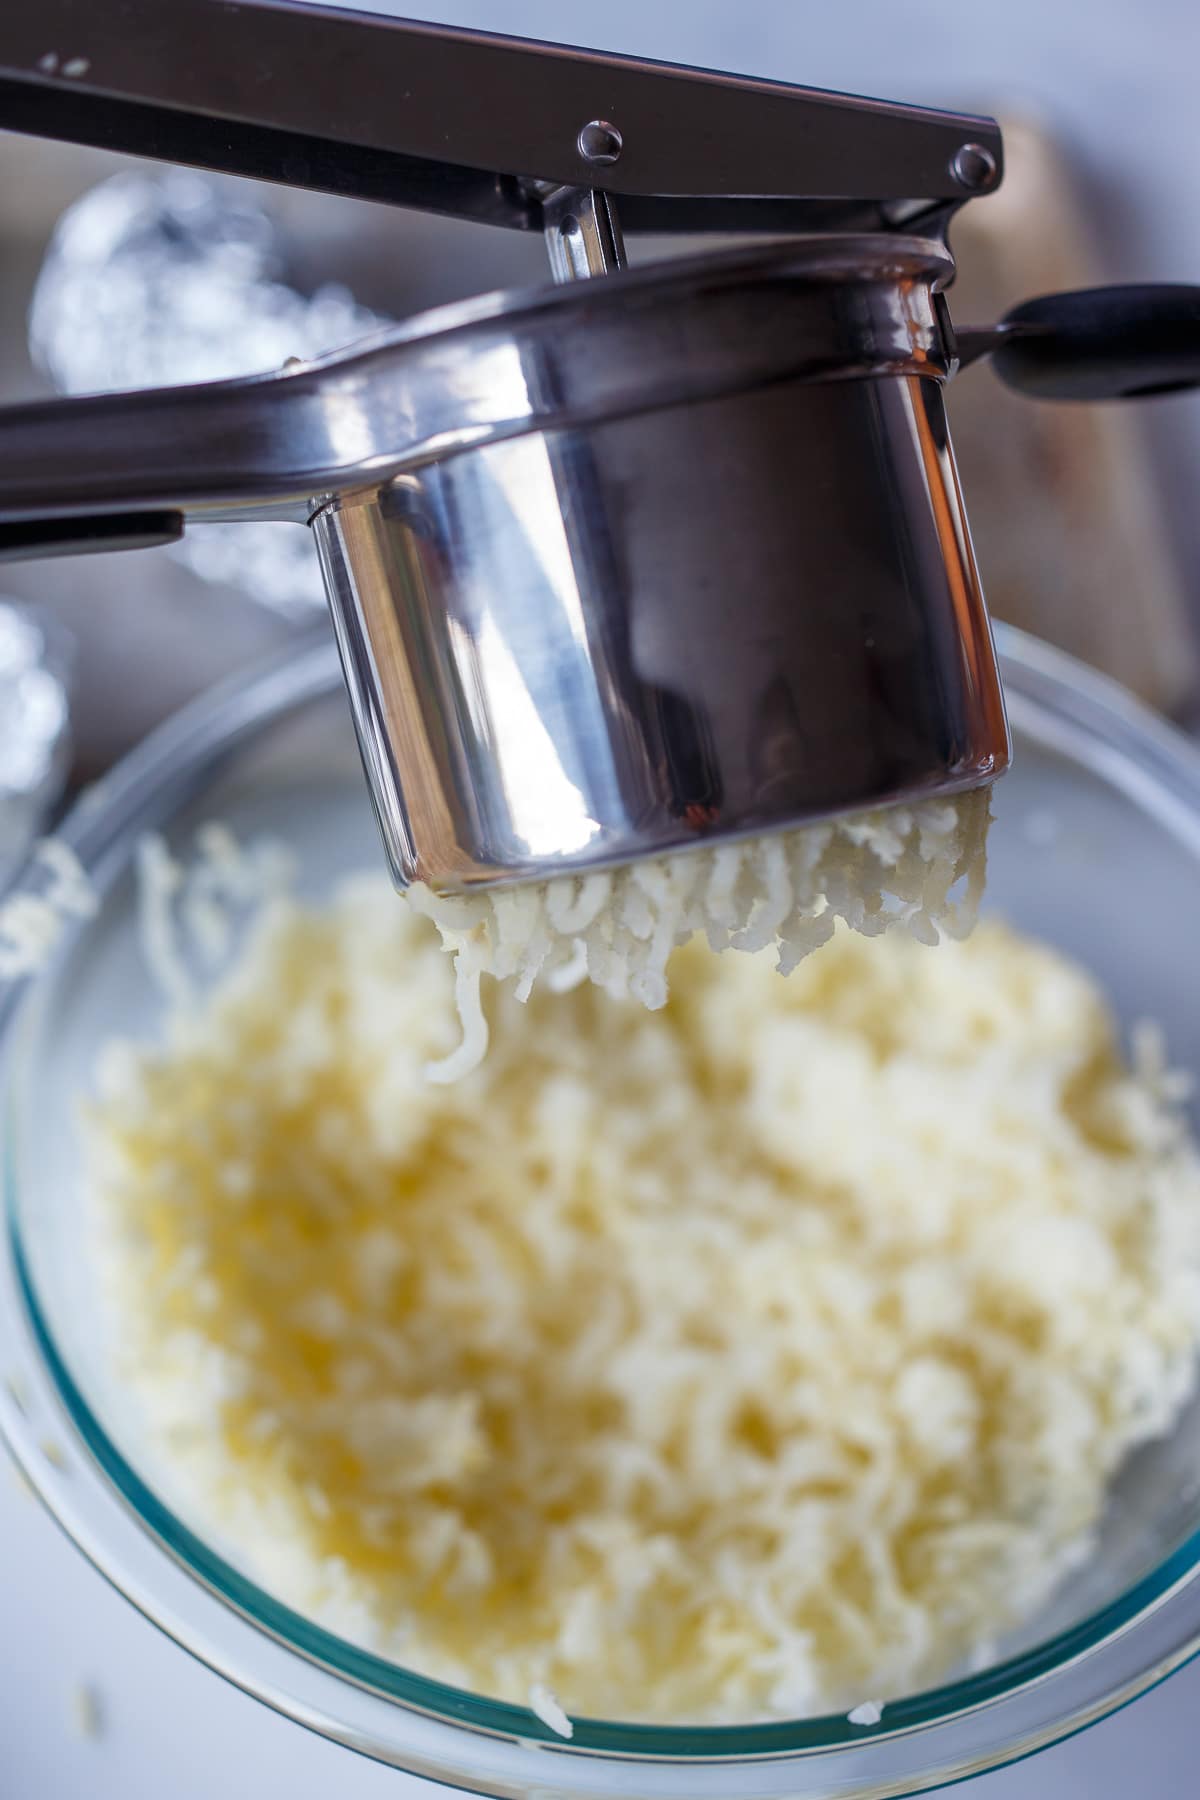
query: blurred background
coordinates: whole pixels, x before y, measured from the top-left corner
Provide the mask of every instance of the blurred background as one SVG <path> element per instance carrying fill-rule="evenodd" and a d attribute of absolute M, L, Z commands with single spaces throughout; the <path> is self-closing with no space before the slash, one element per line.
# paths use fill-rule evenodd
<path fill-rule="evenodd" d="M 1105 281 L 1200 281 L 1200 7 L 1190 0 L 1011 0 L 1004 7 L 865 0 L 816 5 L 796 0 L 616 0 L 553 7 L 548 0 L 377 1 L 373 9 L 901 100 L 997 113 L 1006 129 L 1010 170 L 1001 194 L 969 205 L 951 237 L 961 272 L 951 305 L 959 324 L 980 323 L 1035 293 Z M 240 374 L 334 346 L 372 323 L 483 289 L 545 279 L 540 243 L 510 234 L 239 182 L 171 178 L 149 165 L 0 134 L 0 403 L 55 392 Z M 1085 656 L 1188 725 L 1200 722 L 1200 395 L 1080 410 L 1016 400 L 981 365 L 960 377 L 948 402 L 985 587 L 994 611 Z M 314 559 L 302 526 L 240 527 L 194 532 L 181 555 L 164 551 L 3 566 L 0 594 L 33 611 L 0 611 L 0 826 L 7 782 L 20 834 L 63 786 L 91 780 L 163 715 L 223 674 L 324 623 Z M 378 1795 L 411 1785 L 275 1720 L 189 1664 L 112 1596 L 13 1489 L 0 1500 L 4 1626 L 0 1627 L 0 1792 L 8 1800 L 56 1795 Z M 995 1798 L 1189 1792 L 1179 1764 L 1195 1738 L 1187 1696 L 1200 1697 L 1200 1680 L 1190 1673 L 1093 1735 L 981 1786 Z M 70 689 L 70 729 L 53 695 Z M 77 1701 L 81 1684 L 94 1692 L 94 1713 Z M 110 1746 L 98 1759 L 92 1727 Z"/>

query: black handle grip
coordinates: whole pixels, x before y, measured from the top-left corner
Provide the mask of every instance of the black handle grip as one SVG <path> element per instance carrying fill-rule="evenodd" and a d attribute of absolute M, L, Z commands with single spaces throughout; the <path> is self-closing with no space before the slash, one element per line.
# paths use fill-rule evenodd
<path fill-rule="evenodd" d="M 992 367 L 1007 385 L 1027 395 L 1055 400 L 1101 400 L 1168 393 L 1200 385 L 1200 288 L 1176 284 L 1101 288 L 1050 295 L 1025 302 L 1004 317 L 1001 339 L 992 352 Z"/>

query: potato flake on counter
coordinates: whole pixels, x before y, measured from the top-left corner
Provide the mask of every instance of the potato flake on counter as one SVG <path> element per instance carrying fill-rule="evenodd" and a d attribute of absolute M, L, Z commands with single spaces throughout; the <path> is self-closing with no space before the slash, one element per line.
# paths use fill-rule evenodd
<path fill-rule="evenodd" d="M 11 1480 L 16 1490 L 24 1497 L 32 1501 L 37 1501 L 37 1492 L 21 1465 L 12 1458 L 6 1458 Z"/>
<path fill-rule="evenodd" d="M 1200 1322 L 1200 1167 L 1152 1045 L 1127 1069 L 1102 997 L 1084 971 L 996 923 L 932 951 L 896 933 L 872 941 L 844 930 L 782 981 L 770 955 L 718 957 L 697 940 L 672 957 L 669 1001 L 655 1013 L 586 982 L 567 993 L 485 986 L 491 1045 L 484 1065 L 452 1086 L 428 1084 L 423 1070 L 458 1043 L 453 971 L 432 926 L 373 877 L 348 882 L 324 911 L 271 899 L 219 990 L 178 1015 L 160 1046 L 115 1046 L 102 1071 L 88 1129 L 97 1229 L 122 1377 L 141 1406 L 165 1490 L 261 1584 L 326 1626 L 428 1675 L 520 1704 L 548 1692 L 567 1717 L 722 1722 L 852 1708 L 932 1682 L 1033 1614 L 1088 1552 L 1110 1480 L 1133 1447 L 1167 1431 L 1192 1388 Z"/>
<path fill-rule="evenodd" d="M 76 1684 L 71 1693 L 71 1720 L 74 1734 L 81 1739 L 98 1739 L 103 1735 L 104 1709 L 98 1689 L 90 1682 L 81 1682 Z"/>

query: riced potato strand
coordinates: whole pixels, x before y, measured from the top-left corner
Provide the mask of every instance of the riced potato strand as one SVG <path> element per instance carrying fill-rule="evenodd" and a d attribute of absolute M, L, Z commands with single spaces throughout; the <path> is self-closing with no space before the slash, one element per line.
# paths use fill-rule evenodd
<path fill-rule="evenodd" d="M 964 937 L 974 923 L 984 887 L 990 789 L 981 788 L 956 796 L 834 818 L 785 833 L 685 851 L 579 877 L 568 876 L 465 896 L 436 894 L 420 884 L 409 890 L 412 903 L 434 921 L 455 962 L 462 1041 L 452 1054 L 429 1067 L 430 1079 L 450 1083 L 479 1065 L 487 1051 L 487 1024 L 478 999 L 482 975 L 512 981 L 522 1001 L 543 978 L 560 990 L 588 978 L 616 998 L 631 996 L 653 1011 L 666 1003 L 670 953 L 700 933 L 712 949 L 754 952 L 773 946 L 783 974 L 830 939 L 839 921 L 870 937 L 897 928 L 928 944 L 942 936 Z"/>

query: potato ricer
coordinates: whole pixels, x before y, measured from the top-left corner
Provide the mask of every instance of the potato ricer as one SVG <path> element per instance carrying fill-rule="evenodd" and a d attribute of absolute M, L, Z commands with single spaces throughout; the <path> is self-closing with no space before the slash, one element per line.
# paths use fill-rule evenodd
<path fill-rule="evenodd" d="M 1003 153 L 994 121 L 542 44 L 306 6 L 198 0 L 43 0 L 0 16 L 0 127 L 545 234 L 553 284 L 440 308 L 331 356 L 251 378 L 0 409 L 0 554 L 14 557 L 170 542 L 193 519 L 305 519 L 315 536 L 365 766 L 395 879 L 451 890 L 549 877 L 876 805 L 950 793 L 996 777 L 1010 756 L 1002 693 L 944 414 L 943 388 L 960 363 L 987 352 L 1003 379 L 1036 395 L 1089 398 L 1164 390 L 1200 381 L 1200 289 L 1118 289 L 1032 301 L 987 330 L 955 331 L 945 297 L 955 269 L 946 236 L 955 209 L 998 185 Z M 721 239 L 706 255 L 663 253 L 669 235 Z M 624 243 L 636 233 L 654 238 L 656 259 L 628 268 Z"/>

